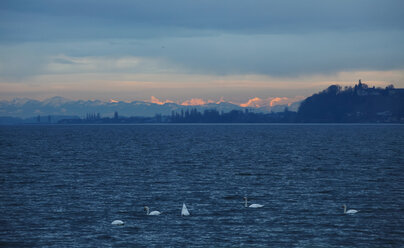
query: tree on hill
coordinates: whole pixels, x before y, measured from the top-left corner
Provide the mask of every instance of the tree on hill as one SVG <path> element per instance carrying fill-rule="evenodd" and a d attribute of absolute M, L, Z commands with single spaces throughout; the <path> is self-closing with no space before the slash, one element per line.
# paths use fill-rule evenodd
<path fill-rule="evenodd" d="M 396 122 L 401 121 L 404 117 L 404 108 L 403 104 L 404 96 L 404 92 L 400 89 L 394 89 L 394 85 L 390 85 L 384 89 L 374 87 L 370 88 L 359 80 L 359 83 L 353 87 L 346 87 L 343 89 L 338 85 L 332 85 L 326 89 L 305 99 L 301 104 L 299 108 L 297 117 L 299 122 L 388 122 Z"/>

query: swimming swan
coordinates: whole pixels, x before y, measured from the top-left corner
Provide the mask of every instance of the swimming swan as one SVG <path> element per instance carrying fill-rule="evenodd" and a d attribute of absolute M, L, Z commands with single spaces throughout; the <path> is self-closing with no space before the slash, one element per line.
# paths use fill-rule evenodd
<path fill-rule="evenodd" d="M 150 215 L 159 215 L 162 213 L 158 211 L 153 211 L 149 213 L 149 208 L 150 207 L 146 206 L 143 208 L 148 212 L 145 214 Z"/>
<path fill-rule="evenodd" d="M 124 225 L 124 222 L 120 220 L 115 220 L 110 224 L 115 225 Z"/>
<path fill-rule="evenodd" d="M 245 207 L 255 208 L 259 208 L 264 206 L 265 205 L 257 204 L 251 204 L 249 207 L 247 201 L 247 197 L 244 197 L 245 203 Z"/>
<path fill-rule="evenodd" d="M 189 216 L 190 214 L 184 202 L 183 204 L 181 214 L 181 216 Z"/>
<path fill-rule="evenodd" d="M 344 214 L 354 214 L 358 212 L 358 210 L 352 209 L 347 210 L 347 206 L 345 204 L 343 205 L 344 209 Z"/>

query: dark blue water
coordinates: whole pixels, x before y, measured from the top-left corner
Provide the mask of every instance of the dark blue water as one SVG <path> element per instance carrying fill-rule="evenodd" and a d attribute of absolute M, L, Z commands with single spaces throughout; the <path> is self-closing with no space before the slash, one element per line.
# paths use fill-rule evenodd
<path fill-rule="evenodd" d="M 186 246 L 213 247 L 403 247 L 404 240 L 404 126 L 396 125 L 147 125 L 107 126 L 26 126 L 0 127 L 0 247 L 182 247 Z M 265 204 L 263 208 L 253 209 L 244 207 L 243 196 L 248 196 L 251 203 Z M 180 214 L 183 201 L 187 204 L 191 216 L 181 218 Z M 146 216 L 143 207 L 164 212 L 159 216 Z M 343 214 L 343 204 L 360 211 L 354 215 Z M 124 220 L 125 226 L 112 226 L 111 222 L 117 219 Z"/>

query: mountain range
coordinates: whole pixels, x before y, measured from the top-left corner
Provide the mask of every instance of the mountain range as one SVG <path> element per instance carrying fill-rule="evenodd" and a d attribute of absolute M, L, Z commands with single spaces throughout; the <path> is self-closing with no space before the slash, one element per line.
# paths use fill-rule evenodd
<path fill-rule="evenodd" d="M 7 117 L 29 118 L 41 116 L 70 116 L 83 117 L 89 114 L 99 114 L 106 117 L 112 117 L 116 111 L 122 116 L 140 116 L 149 117 L 157 114 L 170 115 L 172 111 L 177 112 L 182 110 L 197 109 L 199 112 L 207 109 L 214 109 L 221 112 L 228 112 L 232 110 L 240 110 L 249 109 L 250 111 L 267 113 L 272 112 L 282 112 L 286 107 L 290 110 L 297 111 L 301 101 L 290 103 L 282 104 L 282 101 L 277 101 L 278 98 L 272 98 L 267 101 L 255 97 L 245 104 L 237 104 L 230 102 L 223 101 L 215 102 L 210 101 L 206 102 L 193 99 L 182 103 L 175 103 L 170 101 L 162 102 L 152 97 L 152 102 L 144 101 L 135 101 L 129 102 L 112 100 L 108 101 L 94 100 L 72 100 L 58 96 L 41 101 L 25 98 L 17 98 L 10 101 L 0 101 L 0 116 Z M 265 102 L 268 104 L 261 104 Z"/>

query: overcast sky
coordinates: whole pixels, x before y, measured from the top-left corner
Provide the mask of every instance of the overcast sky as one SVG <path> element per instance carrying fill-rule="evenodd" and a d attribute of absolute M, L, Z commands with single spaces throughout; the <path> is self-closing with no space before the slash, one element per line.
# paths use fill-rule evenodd
<path fill-rule="evenodd" d="M 8 100 L 15 97 L 45 98 L 58 95 L 76 99 L 95 99 L 144 100 L 154 96 L 162 99 L 181 100 L 199 98 L 216 100 L 222 97 L 235 101 L 244 101 L 252 98 L 308 96 L 332 83 L 351 86 L 360 78 L 369 85 L 384 86 L 391 83 L 398 87 L 404 87 L 404 0 L 294 0 L 231 0 L 227 1 L 213 0 L 149 0 L 145 1 L 127 0 L 25 0 L 1 0 L 0 8 L 0 100 Z"/>

